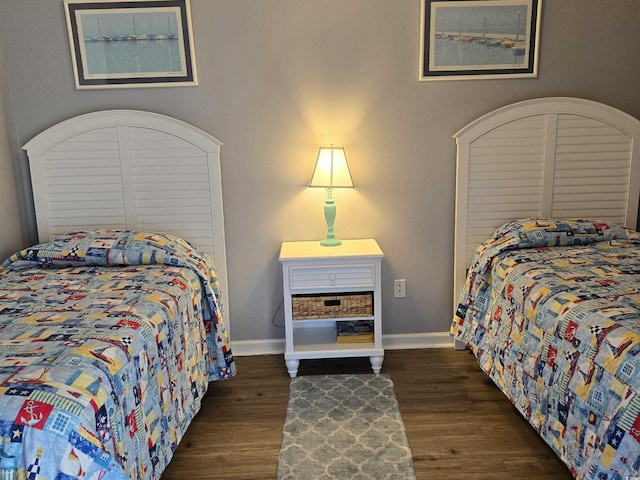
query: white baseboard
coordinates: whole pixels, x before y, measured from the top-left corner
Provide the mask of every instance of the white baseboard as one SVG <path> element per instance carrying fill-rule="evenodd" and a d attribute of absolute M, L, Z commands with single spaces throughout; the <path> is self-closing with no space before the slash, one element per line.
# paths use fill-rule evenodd
<path fill-rule="evenodd" d="M 410 349 L 439 348 L 453 348 L 454 342 L 452 337 L 448 331 L 444 332 L 417 333 L 413 334 L 395 334 L 383 335 L 383 346 L 385 350 Z"/>
<path fill-rule="evenodd" d="M 285 341 L 282 339 L 274 339 L 238 341 L 232 339 L 231 343 L 232 351 L 235 356 L 271 355 L 274 354 L 283 354 Z"/>
<path fill-rule="evenodd" d="M 430 333 L 396 334 L 383 335 L 383 349 L 388 350 L 411 349 L 436 348 L 453 348 L 454 344 L 449 332 L 434 332 Z M 259 355 L 282 354 L 284 351 L 284 339 L 267 339 L 263 340 L 232 341 L 232 350 L 234 355 L 239 356 L 250 356 Z"/>

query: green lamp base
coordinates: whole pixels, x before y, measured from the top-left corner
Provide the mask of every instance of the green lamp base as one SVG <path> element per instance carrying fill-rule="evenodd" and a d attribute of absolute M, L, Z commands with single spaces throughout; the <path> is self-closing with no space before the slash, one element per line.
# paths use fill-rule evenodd
<path fill-rule="evenodd" d="M 334 230 L 334 225 L 336 214 L 335 202 L 332 197 L 332 190 L 327 187 L 327 198 L 325 202 L 324 211 L 325 218 L 327 226 L 327 231 L 326 238 L 320 242 L 320 245 L 326 247 L 334 247 L 342 245 L 342 241 L 336 238 Z"/>
<path fill-rule="evenodd" d="M 326 238 L 320 242 L 320 245 L 325 247 L 329 247 L 340 246 L 342 243 L 342 241 L 338 239 L 334 238 Z"/>

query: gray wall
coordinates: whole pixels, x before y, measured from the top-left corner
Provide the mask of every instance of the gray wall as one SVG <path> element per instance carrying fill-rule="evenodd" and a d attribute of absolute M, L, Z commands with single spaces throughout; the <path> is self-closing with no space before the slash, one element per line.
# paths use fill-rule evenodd
<path fill-rule="evenodd" d="M 3 37 L 15 120 L 15 144 L 21 144 L 44 129 L 71 116 L 103 108 L 145 109 L 174 116 L 209 132 L 223 142 L 222 165 L 230 289 L 231 330 L 234 341 L 281 338 L 284 332 L 271 322 L 281 323 L 281 270 L 277 259 L 281 240 L 320 239 L 324 233 L 322 207 L 324 192 L 305 188 L 319 145 L 344 144 L 357 188 L 334 194 L 338 205 L 337 234 L 343 238 L 376 237 L 386 254 L 383 269 L 384 332 L 388 335 L 448 331 L 452 301 L 452 250 L 455 168 L 455 144 L 450 135 L 478 116 L 510 102 L 543 96 L 576 96 L 604 102 L 640 118 L 640 9 L 638 0 L 543 0 L 539 78 L 435 82 L 418 82 L 420 0 L 191 0 L 200 85 L 196 87 L 79 91 L 74 88 L 62 0 L 0 0 L 0 31 Z M 392 279 L 407 279 L 407 299 L 392 298 Z M 33 241 L 33 230 L 25 235 Z"/>
<path fill-rule="evenodd" d="M 0 37 L 0 263 L 10 255 L 21 248 L 23 244 L 20 212 L 19 207 L 16 184 L 16 177 L 14 173 L 12 153 L 16 148 L 12 142 L 15 137 L 12 128 L 13 117 L 11 113 L 11 106 L 9 102 L 9 94 L 7 70 L 5 65 L 3 43 Z"/>

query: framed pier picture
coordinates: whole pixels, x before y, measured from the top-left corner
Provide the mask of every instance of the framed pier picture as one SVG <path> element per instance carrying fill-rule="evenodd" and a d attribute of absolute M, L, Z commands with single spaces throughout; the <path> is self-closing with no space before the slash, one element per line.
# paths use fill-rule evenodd
<path fill-rule="evenodd" d="M 420 80 L 463 80 L 509 78 L 529 78 L 537 76 L 539 40 L 542 0 L 450 0 L 444 1 L 422 0 L 421 17 Z"/>
<path fill-rule="evenodd" d="M 125 1 L 103 0 L 64 0 L 65 11 L 76 89 L 105 88 L 158 87 L 197 85 L 197 79 L 189 0 L 131 0 Z"/>

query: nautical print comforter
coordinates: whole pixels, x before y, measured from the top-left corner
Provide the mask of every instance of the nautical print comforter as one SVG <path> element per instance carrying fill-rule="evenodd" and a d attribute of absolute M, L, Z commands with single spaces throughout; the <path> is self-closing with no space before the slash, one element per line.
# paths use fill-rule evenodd
<path fill-rule="evenodd" d="M 622 227 L 588 220 L 529 219 L 509 223 L 498 229 L 491 238 L 476 250 L 451 328 L 454 337 L 467 344 L 476 356 L 480 366 L 502 390 L 515 406 L 566 464 L 576 479 L 616 480 L 639 477 L 640 464 L 640 235 Z"/>
<path fill-rule="evenodd" d="M 219 306 L 214 261 L 183 240 L 167 235 L 102 230 L 93 232 L 76 232 L 15 254 L 0 267 L 0 479 L 158 479 L 199 407 L 209 381 L 234 376 L 235 367 Z"/>

